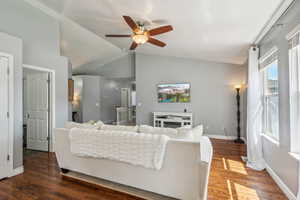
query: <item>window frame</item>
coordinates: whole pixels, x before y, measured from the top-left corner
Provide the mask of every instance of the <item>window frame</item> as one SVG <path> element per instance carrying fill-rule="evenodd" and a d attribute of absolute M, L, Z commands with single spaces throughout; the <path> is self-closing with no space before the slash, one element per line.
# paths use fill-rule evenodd
<path fill-rule="evenodd" d="M 266 133 L 267 121 L 267 113 L 265 107 L 266 103 L 265 102 L 265 97 L 266 83 L 265 78 L 266 80 L 266 75 L 265 70 L 270 66 L 274 63 L 273 62 L 277 61 L 277 75 L 279 80 L 279 61 L 278 57 L 279 49 L 275 46 L 271 48 L 267 52 L 260 57 L 259 62 L 259 66 L 261 77 L 261 101 L 263 110 L 261 118 L 261 134 L 267 138 L 270 138 L 270 140 L 275 142 L 278 146 L 279 145 L 280 135 L 279 127 L 280 129 L 279 120 L 279 99 L 278 102 L 278 138 L 274 137 L 274 134 L 270 133 L 271 134 Z M 278 85 L 278 97 L 280 92 L 279 86 L 280 87 L 279 82 Z"/>
<path fill-rule="evenodd" d="M 266 101 L 266 96 L 272 96 L 267 94 L 266 95 L 267 81 L 267 69 L 273 65 L 276 61 L 277 67 L 277 77 L 279 80 L 279 60 L 277 57 L 276 59 L 265 66 L 261 69 L 262 91 L 262 104 L 263 108 L 262 125 L 262 135 L 266 136 L 270 138 L 278 143 L 279 143 L 279 103 L 279 81 L 278 84 L 278 92 L 276 96 L 278 96 L 278 133 L 276 133 L 277 137 L 276 137 L 274 133 L 270 133 L 267 129 L 268 123 L 267 124 L 268 119 L 267 110 L 268 107 Z M 265 56 L 265 59 L 268 59 L 272 54 L 268 56 Z"/>

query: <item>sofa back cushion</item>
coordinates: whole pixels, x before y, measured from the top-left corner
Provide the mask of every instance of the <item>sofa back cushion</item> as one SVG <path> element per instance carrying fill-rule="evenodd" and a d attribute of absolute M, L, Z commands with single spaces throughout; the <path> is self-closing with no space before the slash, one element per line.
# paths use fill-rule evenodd
<path fill-rule="evenodd" d="M 161 134 L 166 135 L 172 138 L 177 139 L 185 139 L 192 138 L 196 139 L 201 137 L 203 133 L 203 127 L 204 126 L 200 125 L 194 128 L 184 127 L 176 128 L 168 128 L 154 127 L 146 125 L 142 125 L 139 127 L 139 131 L 140 133 L 157 134 Z"/>
<path fill-rule="evenodd" d="M 176 128 L 176 129 L 178 133 L 177 132 L 177 137 L 175 137 L 179 139 L 183 138 L 181 139 L 189 138 L 193 138 L 193 133 L 192 128 L 188 127 L 178 127 L 180 128 Z"/>
<path fill-rule="evenodd" d="M 190 138 L 193 138 L 195 140 L 199 140 L 203 134 L 203 126 L 201 125 L 199 125 L 193 128 L 185 127 L 177 128 L 179 135 L 179 137 L 188 138 L 186 137 Z"/>
<path fill-rule="evenodd" d="M 139 127 L 139 131 L 140 133 L 155 134 L 161 135 L 161 134 L 169 136 L 172 138 L 176 137 L 178 133 L 178 131 L 176 129 L 172 128 L 166 128 L 154 127 L 146 125 L 142 125 Z"/>
<path fill-rule="evenodd" d="M 138 126 L 132 126 L 116 125 L 107 125 L 105 124 L 101 126 L 101 130 L 107 130 L 118 131 L 133 132 L 138 132 Z"/>
<path fill-rule="evenodd" d="M 197 126 L 192 129 L 191 129 L 193 133 L 194 136 L 198 136 L 199 137 L 203 135 L 203 125 L 199 125 Z"/>
<path fill-rule="evenodd" d="M 86 123 L 82 123 L 70 122 L 66 122 L 64 128 L 69 129 L 75 128 L 86 129 L 98 129 L 98 127 L 92 124 Z"/>
<path fill-rule="evenodd" d="M 96 126 L 99 130 L 101 129 L 103 125 L 106 125 L 101 121 L 100 120 L 98 121 L 92 125 Z"/>

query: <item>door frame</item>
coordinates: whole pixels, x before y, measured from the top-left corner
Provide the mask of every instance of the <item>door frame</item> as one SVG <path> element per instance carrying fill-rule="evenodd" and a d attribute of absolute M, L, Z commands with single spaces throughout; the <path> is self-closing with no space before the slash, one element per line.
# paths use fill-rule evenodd
<path fill-rule="evenodd" d="M 9 102 L 13 102 L 11 103 L 9 103 L 9 120 L 8 118 L 9 124 L 9 151 L 8 149 L 9 158 L 10 158 L 8 162 L 9 168 L 10 168 L 9 177 L 14 175 L 13 161 L 14 161 L 14 116 L 14 71 L 14 59 L 13 55 L 1 52 L 0 51 L 0 56 L 8 58 L 9 63 L 8 66 L 9 71 L 8 80 L 9 78 L 8 88 Z"/>
<path fill-rule="evenodd" d="M 35 70 L 49 73 L 50 77 L 50 81 L 49 86 L 50 86 L 49 91 L 49 108 L 50 106 L 49 113 L 48 131 L 49 137 L 49 152 L 54 152 L 53 136 L 54 136 L 53 132 L 53 128 L 54 128 L 56 123 L 55 106 L 55 83 L 55 70 L 50 69 L 36 66 L 31 65 L 23 64 L 23 68 Z"/>

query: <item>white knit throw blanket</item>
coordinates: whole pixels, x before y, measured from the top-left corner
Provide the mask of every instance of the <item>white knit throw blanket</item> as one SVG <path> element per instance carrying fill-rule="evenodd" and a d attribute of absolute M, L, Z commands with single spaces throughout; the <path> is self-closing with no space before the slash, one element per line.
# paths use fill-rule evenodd
<path fill-rule="evenodd" d="M 142 166 L 146 168 L 156 169 L 157 170 L 161 169 L 163 163 L 166 147 L 169 137 L 164 135 L 158 135 L 130 132 L 102 130 L 82 129 L 77 128 L 73 128 L 70 132 L 71 153 L 77 156 L 89 157 L 98 158 L 103 158 L 129 163 L 129 164 Z"/>

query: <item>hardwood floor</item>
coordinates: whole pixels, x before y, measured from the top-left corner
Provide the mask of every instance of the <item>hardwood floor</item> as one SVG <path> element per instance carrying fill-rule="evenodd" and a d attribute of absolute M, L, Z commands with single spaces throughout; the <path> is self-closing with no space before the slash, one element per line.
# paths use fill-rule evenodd
<path fill-rule="evenodd" d="M 240 157 L 246 155 L 246 146 L 242 144 L 236 144 L 232 141 L 218 140 L 212 140 L 214 150 L 214 154 L 209 182 L 208 197 L 209 200 L 214 200 L 218 199 L 223 200 L 285 200 L 287 199 L 280 189 L 266 171 L 255 171 L 248 168 L 244 165 Z"/>
<path fill-rule="evenodd" d="M 60 171 L 57 165 L 56 159 L 54 154 L 50 154 L 38 152 L 26 156 L 24 161 L 25 173 L 11 178 L 0 181 L 0 200 L 49 200 L 63 200 L 67 199 L 74 200 L 140 200 L 140 198 L 135 197 L 125 194 L 107 189 L 91 188 L 81 184 L 61 179 Z M 259 172 L 248 169 L 241 161 L 240 156 L 245 154 L 245 146 L 236 144 L 230 141 L 218 140 L 212 140 L 214 148 L 214 155 L 209 183 L 209 200 L 280 200 L 287 199 L 280 190 L 271 178 L 266 171 Z"/>

